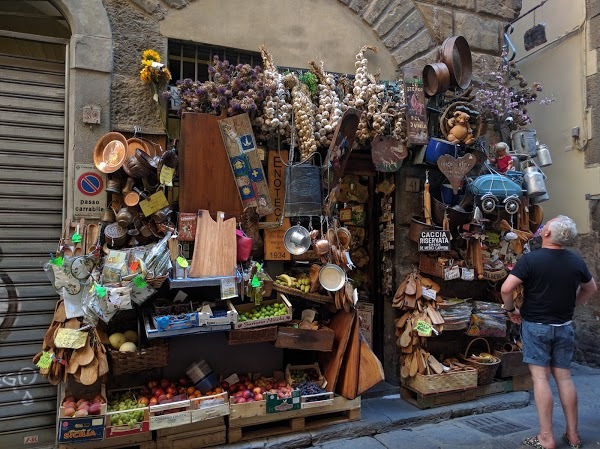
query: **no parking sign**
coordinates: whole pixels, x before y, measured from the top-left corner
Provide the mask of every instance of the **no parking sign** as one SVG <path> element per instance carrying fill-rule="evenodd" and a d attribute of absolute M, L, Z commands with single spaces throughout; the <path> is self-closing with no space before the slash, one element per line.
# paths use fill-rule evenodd
<path fill-rule="evenodd" d="M 105 189 L 106 179 L 104 174 L 97 170 L 93 164 L 83 164 L 75 163 L 74 210 L 74 218 L 101 218 L 102 215 L 106 208 L 107 196 Z"/>

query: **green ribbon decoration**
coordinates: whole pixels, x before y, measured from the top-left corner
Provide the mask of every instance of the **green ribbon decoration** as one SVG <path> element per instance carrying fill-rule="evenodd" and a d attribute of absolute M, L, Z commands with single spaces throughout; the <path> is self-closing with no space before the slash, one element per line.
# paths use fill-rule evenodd
<path fill-rule="evenodd" d="M 95 286 L 97 296 L 101 298 L 106 296 L 107 292 L 105 287 L 101 285 L 97 284 Z"/>
<path fill-rule="evenodd" d="M 138 275 L 133 278 L 133 281 L 138 288 L 144 288 L 147 284 L 145 280 L 142 275 Z"/>

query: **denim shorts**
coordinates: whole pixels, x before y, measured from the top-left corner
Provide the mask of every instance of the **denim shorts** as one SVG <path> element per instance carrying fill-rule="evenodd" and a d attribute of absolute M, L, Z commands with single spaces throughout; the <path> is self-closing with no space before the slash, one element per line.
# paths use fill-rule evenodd
<path fill-rule="evenodd" d="M 574 333 L 572 324 L 561 326 L 555 326 L 530 322 L 522 320 L 522 340 L 524 356 L 523 360 L 525 363 L 547 367 L 563 368 L 568 369 L 571 363 L 574 351 Z"/>

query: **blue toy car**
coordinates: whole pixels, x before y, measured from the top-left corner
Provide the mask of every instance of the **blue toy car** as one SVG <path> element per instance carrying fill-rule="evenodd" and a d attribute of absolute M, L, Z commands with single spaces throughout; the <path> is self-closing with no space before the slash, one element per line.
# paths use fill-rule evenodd
<path fill-rule="evenodd" d="M 481 209 L 486 213 L 490 213 L 503 206 L 507 213 L 514 214 L 519 210 L 519 206 L 524 193 L 521 185 L 522 179 L 522 172 L 509 171 L 504 175 L 496 173 L 482 175 L 474 179 L 468 179 L 467 184 L 467 189 L 471 192 L 481 205 Z"/>

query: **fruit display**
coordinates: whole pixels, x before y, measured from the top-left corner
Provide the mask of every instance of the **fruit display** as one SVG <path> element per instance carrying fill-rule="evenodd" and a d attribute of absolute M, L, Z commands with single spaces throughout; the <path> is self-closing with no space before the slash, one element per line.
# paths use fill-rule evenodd
<path fill-rule="evenodd" d="M 123 333 L 118 332 L 114 333 L 109 336 L 110 345 L 113 350 L 117 350 L 121 352 L 133 352 L 137 350 L 138 335 L 136 331 L 132 330 L 128 330 Z"/>
<path fill-rule="evenodd" d="M 273 378 L 268 378 L 262 377 L 253 381 L 244 376 L 240 376 L 239 381 L 233 384 L 229 385 L 229 390 L 233 403 L 237 404 L 251 402 L 266 400 L 266 393 L 277 394 L 278 398 L 287 398 L 291 397 L 292 388 L 283 380 L 279 381 Z M 226 382 L 221 385 L 225 386 Z"/>
<path fill-rule="evenodd" d="M 292 385 L 294 385 L 306 382 L 318 382 L 321 380 L 321 376 L 317 369 L 313 368 L 307 369 L 290 369 L 290 377 L 292 381 Z"/>
<path fill-rule="evenodd" d="M 100 415 L 102 412 L 102 405 L 106 402 L 105 398 L 98 394 L 91 399 L 81 398 L 78 399 L 73 395 L 66 396 L 62 403 L 61 413 L 65 417 L 84 417 L 90 415 Z"/>
<path fill-rule="evenodd" d="M 128 426 L 132 427 L 144 420 L 147 403 L 146 401 L 140 401 L 143 397 L 138 397 L 132 390 L 122 393 L 113 395 L 108 402 L 108 411 L 110 414 L 110 422 L 112 426 Z M 122 412 L 120 413 L 110 413 L 112 412 Z"/>
<path fill-rule="evenodd" d="M 295 384 L 295 388 L 300 391 L 301 396 L 311 396 L 304 399 L 305 402 L 313 402 L 330 399 L 331 394 L 324 389 L 311 382 L 304 381 L 296 385 Z"/>
<path fill-rule="evenodd" d="M 297 277 L 295 277 L 285 274 L 281 274 L 276 277 L 275 283 L 286 287 L 293 288 L 305 293 L 309 293 L 311 290 L 311 280 L 306 274 L 302 274 Z"/>
<path fill-rule="evenodd" d="M 282 303 L 274 303 L 267 305 L 263 305 L 254 308 L 247 312 L 240 313 L 237 321 L 242 322 L 270 318 L 284 316 L 288 313 L 286 305 Z"/>

